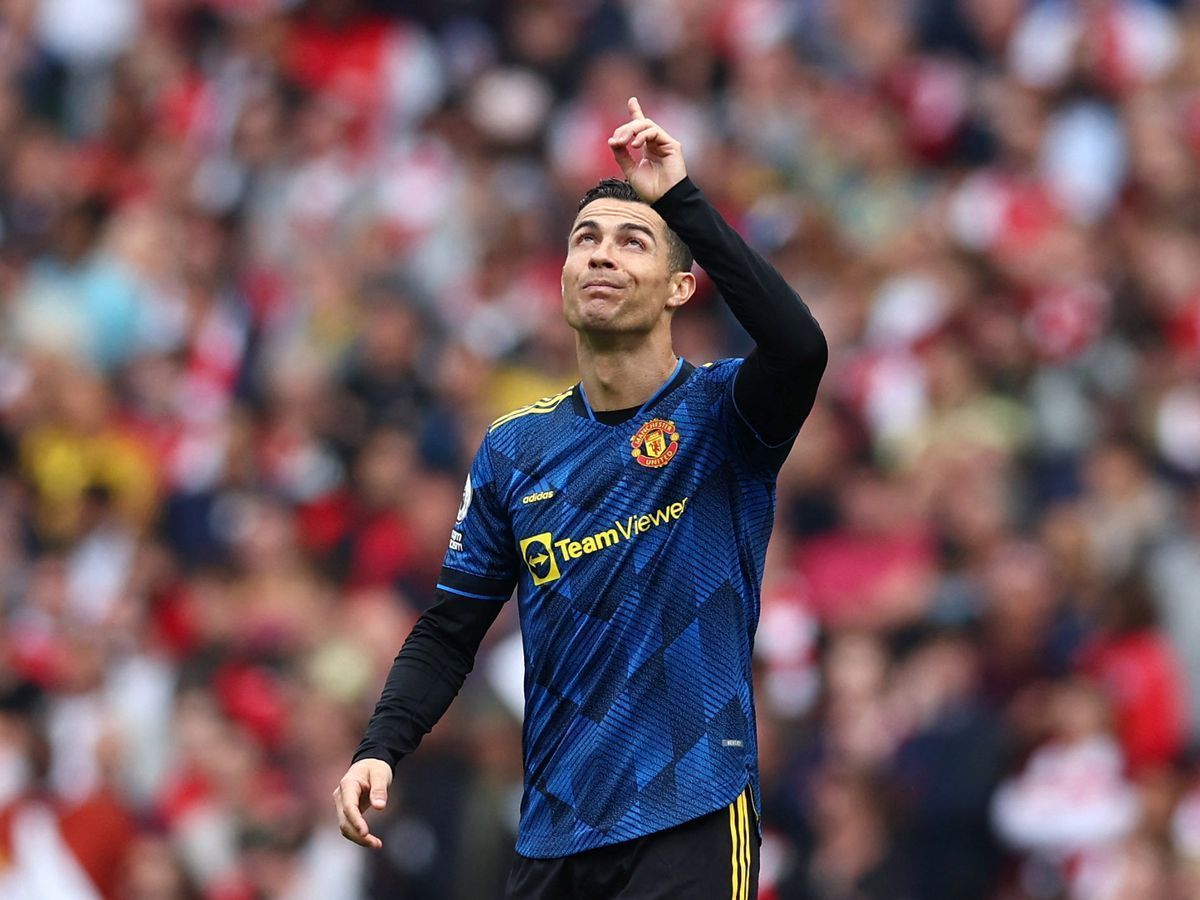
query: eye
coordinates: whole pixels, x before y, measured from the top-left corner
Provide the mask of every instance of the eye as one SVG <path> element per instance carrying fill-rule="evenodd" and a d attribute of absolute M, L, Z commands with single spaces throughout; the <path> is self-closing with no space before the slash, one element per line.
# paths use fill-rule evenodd
<path fill-rule="evenodd" d="M 645 242 L 641 238 L 633 237 L 627 238 L 626 244 L 641 249 L 645 249 Z"/>
<path fill-rule="evenodd" d="M 592 234 L 584 232 L 576 236 L 575 243 L 578 244 L 594 242 L 594 237 Z"/>

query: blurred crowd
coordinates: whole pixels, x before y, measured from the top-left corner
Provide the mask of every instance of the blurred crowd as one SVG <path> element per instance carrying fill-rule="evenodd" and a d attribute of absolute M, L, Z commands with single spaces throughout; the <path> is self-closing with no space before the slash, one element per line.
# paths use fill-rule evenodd
<path fill-rule="evenodd" d="M 560 319 L 559 277 L 567 228 L 582 191 L 616 170 L 605 142 L 632 95 L 684 145 L 691 176 L 808 301 L 829 337 L 832 361 L 818 402 L 781 476 L 757 650 L 764 795 L 763 900 L 1183 900 L 1200 897 L 1200 190 L 1200 2 L 1112 0 L 0 0 L 0 897 L 4 900 L 352 900 L 371 897 L 487 900 L 501 895 L 520 797 L 521 654 L 512 608 L 493 627 L 461 697 L 399 774 L 372 854 L 338 835 L 330 793 L 345 769 L 397 647 L 431 596 L 468 463 L 489 420 L 575 382 L 573 336 Z M 695 363 L 746 352 L 746 340 L 708 284 L 675 321 L 677 348 Z"/>

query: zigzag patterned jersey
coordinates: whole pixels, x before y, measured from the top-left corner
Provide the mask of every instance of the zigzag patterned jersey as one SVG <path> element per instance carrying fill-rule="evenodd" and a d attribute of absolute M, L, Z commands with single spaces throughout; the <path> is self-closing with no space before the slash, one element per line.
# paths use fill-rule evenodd
<path fill-rule="evenodd" d="M 729 805 L 749 783 L 759 797 L 751 659 L 764 557 L 774 515 L 776 474 L 791 443 L 771 449 L 759 441 L 736 409 L 731 385 L 742 360 L 733 359 L 695 368 L 681 360 L 673 377 L 629 421 L 613 426 L 597 420 L 579 386 L 504 416 L 491 426 L 473 463 L 438 587 L 483 602 L 505 602 L 516 587 L 526 660 L 524 732 L 525 783 L 517 851 L 529 857 L 558 857 L 656 832 Z"/>

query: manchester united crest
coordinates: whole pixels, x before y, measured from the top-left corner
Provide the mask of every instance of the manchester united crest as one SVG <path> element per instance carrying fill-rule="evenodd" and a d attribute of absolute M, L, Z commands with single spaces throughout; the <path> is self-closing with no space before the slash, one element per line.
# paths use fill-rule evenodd
<path fill-rule="evenodd" d="M 631 438 L 632 455 L 640 465 L 652 468 L 660 468 L 670 462 L 678 450 L 681 437 L 673 421 L 657 418 L 644 423 Z"/>

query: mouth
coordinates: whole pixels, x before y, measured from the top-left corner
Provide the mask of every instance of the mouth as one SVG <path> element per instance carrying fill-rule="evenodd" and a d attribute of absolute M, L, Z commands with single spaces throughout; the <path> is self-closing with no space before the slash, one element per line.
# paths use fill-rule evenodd
<path fill-rule="evenodd" d="M 585 282 L 582 286 L 583 291 L 596 288 L 619 289 L 623 286 L 612 282 L 599 280 Z"/>

